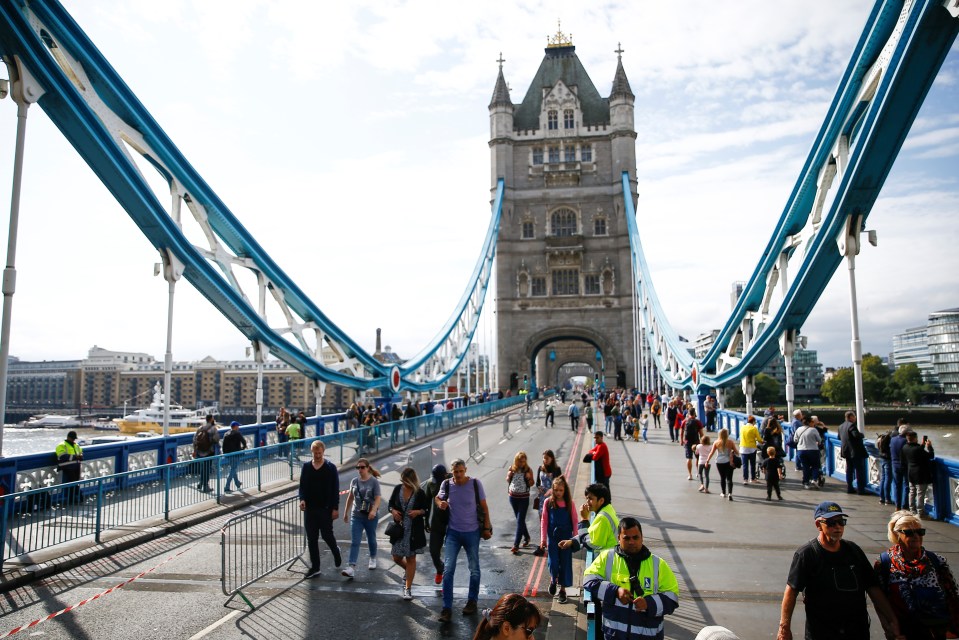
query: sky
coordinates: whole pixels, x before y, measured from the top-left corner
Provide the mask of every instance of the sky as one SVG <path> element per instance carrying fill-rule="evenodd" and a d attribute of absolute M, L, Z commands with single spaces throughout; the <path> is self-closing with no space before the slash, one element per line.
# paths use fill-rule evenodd
<path fill-rule="evenodd" d="M 636 97 L 639 229 L 659 297 L 676 332 L 688 338 L 725 324 L 732 282 L 749 278 L 780 216 L 873 3 L 862 0 L 807 2 L 522 2 L 356 1 L 345 3 L 268 2 L 256 0 L 130 0 L 121 4 L 67 1 L 63 4 L 213 190 L 309 297 L 360 346 L 373 351 L 376 327 L 383 329 L 383 342 L 404 358 L 417 354 L 443 326 L 463 292 L 479 254 L 490 215 L 489 108 L 501 53 L 513 103 L 521 102 L 559 20 L 600 94 L 608 96 L 621 44 L 624 67 Z M 162 360 L 166 343 L 167 284 L 153 273 L 159 255 L 39 108 L 32 107 L 28 122 L 10 353 L 24 360 L 81 359 L 93 345 L 113 350 L 146 352 Z M 862 350 L 886 356 L 894 333 L 925 324 L 929 312 L 958 307 L 959 223 L 959 110 L 959 55 L 953 46 L 867 222 L 879 237 L 878 247 L 865 246 L 856 264 Z M 173 359 L 246 359 L 247 340 L 184 281 L 175 291 Z M 849 366 L 849 288 L 845 268 L 840 267 L 802 330 L 826 367 Z M 17 106 L 8 98 L 0 102 L 0 224 L 7 229 Z M 479 332 L 482 349 L 492 342 L 493 322 L 486 313 Z"/>

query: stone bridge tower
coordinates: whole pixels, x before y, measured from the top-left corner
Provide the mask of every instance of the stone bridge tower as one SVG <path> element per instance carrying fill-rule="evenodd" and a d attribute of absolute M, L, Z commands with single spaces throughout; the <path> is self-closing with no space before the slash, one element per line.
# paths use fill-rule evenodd
<path fill-rule="evenodd" d="M 492 189 L 499 178 L 505 179 L 505 193 L 496 260 L 496 303 L 498 334 L 498 388 L 523 388 L 525 378 L 541 386 L 560 385 L 559 372 L 563 365 L 581 363 L 590 366 L 607 386 L 635 383 L 630 249 L 621 186 L 621 172 L 629 172 L 633 204 L 636 200 L 634 97 L 623 67 L 620 47 L 609 98 L 601 97 L 578 57 L 570 38 L 559 32 L 549 40 L 545 55 L 521 104 L 512 104 L 501 60 L 490 106 Z"/>

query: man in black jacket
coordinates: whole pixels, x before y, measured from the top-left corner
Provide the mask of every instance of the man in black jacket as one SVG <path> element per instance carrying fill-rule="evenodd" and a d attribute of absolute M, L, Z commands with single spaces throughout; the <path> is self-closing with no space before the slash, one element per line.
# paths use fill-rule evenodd
<path fill-rule="evenodd" d="M 928 518 L 925 510 L 925 501 L 928 488 L 933 479 L 933 468 L 934 450 L 928 438 L 924 437 L 922 444 L 919 444 L 916 432 L 911 430 L 906 433 L 907 443 L 902 447 L 901 455 L 908 480 L 908 504 L 902 505 L 923 520 Z"/>
<path fill-rule="evenodd" d="M 442 583 L 443 574 L 445 570 L 443 556 L 443 550 L 449 519 L 449 512 L 435 507 L 434 501 L 444 480 L 452 477 L 443 464 L 437 464 L 432 469 L 430 479 L 422 483 L 421 487 L 428 499 L 426 519 L 430 553 L 435 570 L 434 582 L 438 585 Z"/>
<path fill-rule="evenodd" d="M 866 495 L 868 453 L 864 444 L 864 437 L 856 423 L 856 413 L 848 410 L 845 414 L 846 421 L 840 425 L 838 432 L 841 442 L 841 456 L 846 460 L 846 473 L 847 493 L 855 493 L 853 486 L 853 478 L 857 480 L 858 495 Z"/>
<path fill-rule="evenodd" d="M 231 429 L 222 440 L 222 450 L 224 454 L 236 453 L 247 448 L 247 444 L 243 436 L 239 430 L 240 424 L 236 421 L 232 421 L 230 425 Z M 228 461 L 230 466 L 228 475 L 225 483 L 224 492 L 228 493 L 231 492 L 231 482 L 235 483 L 235 488 L 238 490 L 243 486 L 237 475 L 238 467 L 240 460 L 240 456 L 229 456 Z"/>
<path fill-rule="evenodd" d="M 332 524 L 338 517 L 339 491 L 339 480 L 337 468 L 331 461 L 324 459 L 325 445 L 322 441 L 316 440 L 311 445 L 312 460 L 304 464 L 301 473 L 298 493 L 300 510 L 304 512 L 304 524 L 306 532 L 310 562 L 310 567 L 305 576 L 310 578 L 320 575 L 320 561 L 318 540 L 321 535 L 333 554 L 335 567 L 340 567 L 342 562 L 340 550 L 333 533 Z"/>

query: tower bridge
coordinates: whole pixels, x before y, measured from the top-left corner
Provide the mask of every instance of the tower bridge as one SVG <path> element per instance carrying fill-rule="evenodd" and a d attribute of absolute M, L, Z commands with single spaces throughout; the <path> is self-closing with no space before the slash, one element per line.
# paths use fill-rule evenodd
<path fill-rule="evenodd" d="M 495 269 L 496 386 L 510 389 L 526 378 L 538 384 L 567 362 L 596 362 L 603 383 L 684 389 L 695 392 L 741 384 L 750 397 L 753 376 L 778 352 L 790 361 L 800 330 L 832 276 L 845 259 L 850 274 L 854 365 L 862 362 L 856 318 L 854 268 L 866 220 L 922 103 L 956 37 L 959 11 L 955 0 L 875 3 L 807 158 L 734 309 L 705 357 L 694 358 L 667 318 L 657 296 L 636 221 L 637 187 L 635 97 L 626 73 L 621 45 L 605 74 L 613 79 L 608 97 L 600 95 L 569 37 L 560 31 L 548 42 L 542 61 L 521 102 L 513 103 L 501 55 L 490 104 L 491 218 L 475 267 L 449 319 L 419 353 L 401 364 L 380 362 L 371 356 L 281 269 L 191 164 L 70 15 L 54 0 L 0 0 L 0 47 L 20 114 L 17 156 L 21 161 L 27 112 L 36 103 L 77 150 L 160 254 L 163 275 L 169 284 L 171 320 L 176 283 L 186 279 L 249 340 L 258 364 L 270 353 L 312 379 L 319 413 L 323 387 L 330 382 L 364 391 L 429 392 L 446 387 L 471 351 Z M 4 275 L 4 329 L 0 367 L 6 367 L 16 267 L 10 260 Z M 13 247 L 21 171 L 16 171 L 11 223 Z M 154 192 L 155 171 L 167 192 Z"/>

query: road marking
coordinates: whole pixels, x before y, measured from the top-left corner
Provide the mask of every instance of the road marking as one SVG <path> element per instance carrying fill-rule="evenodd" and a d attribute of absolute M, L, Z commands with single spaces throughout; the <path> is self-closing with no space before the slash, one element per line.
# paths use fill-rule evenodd
<path fill-rule="evenodd" d="M 240 610 L 235 610 L 202 630 L 190 638 L 190 640 L 198 640 L 211 633 L 216 629 L 242 613 Z"/>

